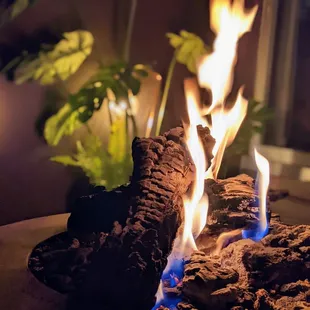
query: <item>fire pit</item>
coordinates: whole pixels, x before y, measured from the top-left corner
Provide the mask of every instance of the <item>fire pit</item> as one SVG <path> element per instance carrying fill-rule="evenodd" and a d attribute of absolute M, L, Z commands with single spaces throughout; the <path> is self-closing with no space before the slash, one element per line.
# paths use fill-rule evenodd
<path fill-rule="evenodd" d="M 258 171 L 257 182 L 245 174 L 224 180 L 217 178 L 225 148 L 232 142 L 246 114 L 247 102 L 243 97 L 241 88 L 233 107 L 227 111 L 224 100 L 231 91 L 238 39 L 251 28 L 257 7 L 247 12 L 243 9 L 244 1 L 211 1 L 211 28 L 217 35 L 213 52 L 202 59 L 198 67 L 198 78 L 200 86 L 212 90 L 212 101 L 208 108 L 200 108 L 198 93 L 190 81 L 184 82 L 189 122 L 154 138 L 136 138 L 131 146 L 134 166 L 131 182 L 110 192 L 104 191 L 79 199 L 68 221 L 68 231 L 40 243 L 33 251 L 29 259 L 29 267 L 37 278 L 52 288 L 69 295 L 68 308 L 75 309 L 253 309 L 310 309 L 310 225 L 286 226 L 270 210 L 268 195 L 269 175 L 269 162 L 254 148 L 254 158 Z"/>

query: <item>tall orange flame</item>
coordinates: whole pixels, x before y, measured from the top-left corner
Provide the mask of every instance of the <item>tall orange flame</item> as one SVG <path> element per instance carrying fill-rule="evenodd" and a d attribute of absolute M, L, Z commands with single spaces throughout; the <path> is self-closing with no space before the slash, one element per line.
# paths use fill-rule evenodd
<path fill-rule="evenodd" d="M 210 124 L 212 136 L 216 139 L 216 144 L 213 151 L 214 159 L 210 168 L 206 175 L 207 178 L 216 178 L 222 161 L 224 151 L 227 146 L 232 143 L 246 114 L 247 108 L 247 102 L 242 96 L 242 88 L 239 90 L 237 99 L 233 108 L 229 112 L 224 108 L 225 100 L 232 88 L 234 67 L 237 60 L 237 47 L 238 39 L 245 33 L 251 30 L 258 6 L 246 12 L 244 8 L 244 0 L 236 0 L 231 4 L 231 0 L 211 0 L 210 4 L 211 16 L 211 28 L 217 35 L 213 47 L 214 52 L 202 58 L 198 67 L 198 78 L 200 86 L 210 89 L 212 96 L 212 101 L 210 107 L 201 112 L 204 114 L 211 114 L 212 125 Z"/>
<path fill-rule="evenodd" d="M 204 174 L 207 169 L 206 164 L 206 159 L 203 146 L 199 138 L 196 126 L 204 122 L 204 121 L 199 112 L 198 104 L 192 92 L 186 88 L 186 83 L 185 85 L 185 89 L 187 104 L 187 108 L 189 119 L 189 125 L 186 131 L 186 142 L 191 156 L 196 168 L 195 180 L 193 186 L 191 197 L 183 197 L 184 205 L 184 226 L 182 239 L 183 251 L 188 250 L 197 250 L 196 246 L 194 236 L 199 237 L 198 236 L 204 227 L 206 223 L 208 208 L 208 197 L 204 193 Z"/>
<path fill-rule="evenodd" d="M 168 262 L 163 274 L 170 273 L 172 269 L 177 267 L 178 271 L 183 268 L 183 262 L 184 257 L 189 257 L 194 250 L 197 250 L 195 240 L 199 235 L 205 226 L 206 224 L 208 209 L 208 196 L 204 194 L 204 175 L 207 168 L 206 165 L 206 159 L 203 146 L 198 134 L 197 125 L 204 123 L 204 121 L 200 113 L 196 96 L 194 94 L 190 89 L 189 85 L 185 82 L 185 90 L 187 102 L 187 106 L 190 122 L 186 130 L 186 143 L 191 156 L 196 168 L 195 179 L 193 183 L 193 190 L 189 198 L 188 196 L 183 197 L 184 222 L 182 234 L 178 236 L 174 242 L 172 253 L 168 256 Z M 161 281 L 156 296 L 157 304 L 164 300 L 163 282 Z"/>
<path fill-rule="evenodd" d="M 211 134 L 216 140 L 213 150 L 214 159 L 213 159 L 211 168 L 206 172 L 206 178 L 216 178 L 221 165 L 225 149 L 233 142 L 242 123 L 246 115 L 248 103 L 248 101 L 242 97 L 242 87 L 238 93 L 237 99 L 232 109 L 228 111 L 223 106 L 219 109 L 211 112 L 211 116 L 212 124 L 210 124 L 210 128 Z"/>
<path fill-rule="evenodd" d="M 238 39 L 245 33 L 251 30 L 252 26 L 258 7 L 257 6 L 247 12 L 244 10 L 244 0 L 235 0 L 231 5 L 231 0 L 210 0 L 211 21 L 210 24 L 212 30 L 217 36 L 213 45 L 213 53 L 204 57 L 199 65 L 198 76 L 199 82 L 201 86 L 211 90 L 212 94 L 212 103 L 210 107 L 206 112 L 208 114 L 213 110 L 216 105 L 222 105 L 227 95 L 231 91 L 233 80 L 233 71 L 237 58 L 237 54 L 236 54 Z"/>

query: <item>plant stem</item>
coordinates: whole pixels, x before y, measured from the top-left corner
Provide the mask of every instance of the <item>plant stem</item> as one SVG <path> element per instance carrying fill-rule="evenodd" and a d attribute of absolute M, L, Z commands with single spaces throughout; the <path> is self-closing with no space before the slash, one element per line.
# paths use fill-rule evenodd
<path fill-rule="evenodd" d="M 89 134 L 92 135 L 93 133 L 88 123 L 85 123 L 86 128 Z"/>
<path fill-rule="evenodd" d="M 130 117 L 132 121 L 133 129 L 133 138 L 135 138 L 138 134 L 138 130 L 135 117 L 133 114 L 132 107 L 130 100 L 130 98 L 128 98 L 128 102 L 127 102 L 129 109 L 130 113 Z M 127 115 L 127 110 L 126 113 Z"/>
<path fill-rule="evenodd" d="M 137 4 L 137 0 L 131 0 L 130 12 L 129 17 L 127 28 L 127 32 L 126 34 L 124 48 L 123 55 L 123 59 L 127 62 L 129 62 L 130 54 L 131 41 L 134 23 L 135 16 Z"/>
<path fill-rule="evenodd" d="M 171 84 L 174 70 L 176 63 L 176 55 L 175 53 L 170 63 L 168 71 L 164 89 L 160 106 L 158 114 L 158 116 L 156 128 L 156 136 L 160 134 L 160 130 L 161 128 L 165 110 L 167 102 L 169 91 Z"/>
<path fill-rule="evenodd" d="M 0 72 L 5 74 L 9 70 L 19 63 L 21 61 L 22 57 L 20 56 L 21 57 L 17 57 L 15 58 L 5 65 L 5 66 Z"/>

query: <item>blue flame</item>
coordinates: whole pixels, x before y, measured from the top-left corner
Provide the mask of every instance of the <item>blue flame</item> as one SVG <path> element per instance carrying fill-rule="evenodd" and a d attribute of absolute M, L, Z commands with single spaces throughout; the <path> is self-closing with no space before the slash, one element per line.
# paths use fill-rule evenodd
<path fill-rule="evenodd" d="M 268 226 L 268 222 L 267 220 L 266 227 L 261 226 L 264 225 L 260 219 L 259 222 L 254 228 L 245 230 L 242 230 L 242 238 L 245 239 L 250 239 L 256 242 L 260 241 L 263 237 L 267 235 L 269 227 Z M 253 206 L 258 207 L 258 215 L 259 219 L 261 217 L 259 213 L 261 211 L 259 207 L 259 198 L 256 198 Z M 257 176 L 255 184 L 255 192 L 258 193 L 259 178 Z M 267 215 L 267 207 L 266 209 L 266 217 Z"/>
<path fill-rule="evenodd" d="M 265 229 L 261 229 L 259 225 L 257 228 L 253 229 L 246 230 L 242 230 L 242 238 L 245 239 L 250 239 L 256 242 L 260 241 L 268 232 L 268 224 L 267 227 Z"/>
<path fill-rule="evenodd" d="M 183 280 L 184 274 L 184 259 L 182 259 L 174 258 L 171 263 L 172 264 L 168 264 L 169 268 L 166 268 L 163 273 L 161 279 L 163 283 L 168 283 L 168 287 L 173 288 L 177 286 L 179 282 Z M 177 310 L 177 304 L 183 300 L 180 296 L 180 295 L 169 293 L 171 294 L 167 294 L 163 288 L 163 294 L 164 298 L 162 300 L 158 300 L 156 304 L 151 310 L 155 310 L 161 306 L 163 306 L 169 309 L 170 310 Z"/>

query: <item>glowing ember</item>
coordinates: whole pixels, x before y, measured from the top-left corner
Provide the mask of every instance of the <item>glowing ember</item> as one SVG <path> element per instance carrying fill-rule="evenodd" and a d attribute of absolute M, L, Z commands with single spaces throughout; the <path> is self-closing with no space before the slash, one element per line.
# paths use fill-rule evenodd
<path fill-rule="evenodd" d="M 268 230 L 267 217 L 267 195 L 269 184 L 269 179 L 270 169 L 268 160 L 264 157 L 254 148 L 255 160 L 258 171 L 258 176 L 256 182 L 258 184 L 259 204 L 259 225 L 257 229 L 247 230 L 243 230 L 242 233 L 243 238 L 249 238 L 255 241 L 259 241 L 261 239 L 266 235 Z"/>

